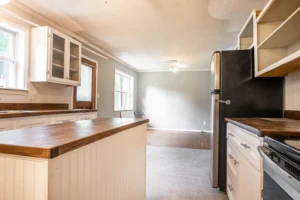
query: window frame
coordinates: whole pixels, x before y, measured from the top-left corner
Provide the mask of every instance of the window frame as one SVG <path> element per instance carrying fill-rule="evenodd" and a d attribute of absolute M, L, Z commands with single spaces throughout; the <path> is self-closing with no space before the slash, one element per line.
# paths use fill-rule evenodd
<path fill-rule="evenodd" d="M 122 71 L 118 69 L 115 69 L 114 78 L 114 110 L 115 112 L 124 111 L 131 111 L 133 110 L 134 98 L 134 76 L 133 76 Z M 122 108 L 123 102 L 123 95 L 124 93 L 129 95 L 129 98 L 131 98 L 130 107 L 131 108 Z M 129 78 L 129 92 L 123 92 L 123 85 L 122 83 L 123 77 Z M 116 108 L 115 104 L 116 92 L 121 94 L 121 108 L 119 109 Z M 116 74 L 119 74 L 121 77 L 120 83 L 121 89 L 120 91 L 116 90 Z"/>
<path fill-rule="evenodd" d="M 12 47 L 12 57 L 1 55 L 0 56 L 0 61 L 6 62 L 11 63 L 14 71 L 13 79 L 14 77 L 14 87 L 12 88 L 17 88 L 18 73 L 17 56 L 17 35 L 18 33 L 12 30 L 10 30 L 0 25 L 0 32 L 4 32 L 13 36 Z M 0 85 L 0 88 L 11 88 L 9 87 L 1 87 Z"/>
<path fill-rule="evenodd" d="M 4 19 L 0 19 L 0 30 L 14 35 L 13 48 L 13 58 L 11 58 L 4 56 L 0 56 L 0 60 L 6 62 L 12 63 L 12 64 L 14 68 L 14 86 L 12 87 L 0 87 L 0 90 L 24 91 L 28 91 L 28 78 L 29 54 L 29 35 L 30 29 L 20 25 Z"/>

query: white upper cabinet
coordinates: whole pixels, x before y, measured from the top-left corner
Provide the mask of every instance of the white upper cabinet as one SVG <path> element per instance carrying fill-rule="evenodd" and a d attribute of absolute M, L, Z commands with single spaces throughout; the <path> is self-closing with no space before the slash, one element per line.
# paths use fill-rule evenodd
<path fill-rule="evenodd" d="M 45 26 L 45 27 L 32 28 L 31 41 L 31 82 L 50 82 L 67 85 L 76 86 L 80 86 L 80 77 L 81 55 L 81 43 L 49 27 Z"/>

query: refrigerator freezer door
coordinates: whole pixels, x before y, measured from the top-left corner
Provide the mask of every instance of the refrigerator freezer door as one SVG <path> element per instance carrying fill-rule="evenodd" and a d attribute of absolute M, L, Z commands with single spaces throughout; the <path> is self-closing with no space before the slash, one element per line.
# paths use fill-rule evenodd
<path fill-rule="evenodd" d="M 212 186 L 213 187 L 218 187 L 218 172 L 219 140 L 219 108 L 220 78 L 220 52 L 215 52 L 212 58 L 211 67 L 211 81 L 212 79 L 211 86 L 212 90 L 211 101 L 211 109 L 212 107 L 211 116 L 211 126 L 212 134 L 210 138 L 210 158 L 211 162 L 210 171 L 210 178 Z"/>

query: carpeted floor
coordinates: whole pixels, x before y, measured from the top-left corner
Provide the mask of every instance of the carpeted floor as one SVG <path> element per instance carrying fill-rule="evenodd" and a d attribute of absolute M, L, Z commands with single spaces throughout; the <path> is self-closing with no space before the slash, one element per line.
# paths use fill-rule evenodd
<path fill-rule="evenodd" d="M 163 147 L 148 145 L 147 148 L 147 200 L 227 200 L 227 195 L 220 193 L 218 189 L 213 189 L 210 184 L 209 175 L 209 163 L 210 159 L 208 150 L 172 147 Z"/>

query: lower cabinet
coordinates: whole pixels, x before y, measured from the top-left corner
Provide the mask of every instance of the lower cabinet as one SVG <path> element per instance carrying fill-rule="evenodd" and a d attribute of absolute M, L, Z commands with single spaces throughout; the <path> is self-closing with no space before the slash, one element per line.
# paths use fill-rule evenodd
<path fill-rule="evenodd" d="M 61 115 L 57 116 L 54 116 L 53 119 L 53 124 L 56 124 L 69 122 L 73 122 L 77 121 L 77 116 L 75 115 Z"/>
<path fill-rule="evenodd" d="M 14 129 L 14 125 L 13 121 L 9 120 L 1 120 L 0 123 L 0 131 L 5 131 Z"/>
<path fill-rule="evenodd" d="M 90 113 L 85 113 L 67 114 L 49 115 L 45 115 L 30 117 L 24 117 L 16 118 L 4 119 L 0 120 L 0 132 L 3 131 L 11 130 L 16 129 L 31 128 L 51 124 L 57 124 L 61 123 L 72 122 L 80 120 L 88 120 L 97 118 L 97 113 L 93 112 L 88 112 Z"/>
<path fill-rule="evenodd" d="M 262 164 L 257 148 L 258 146 L 262 145 L 263 139 L 245 130 L 239 128 L 231 124 L 228 124 L 227 129 L 227 193 L 230 200 L 258 200 L 262 199 L 262 195 L 261 195 L 263 187 L 262 177 L 263 175 Z"/>

